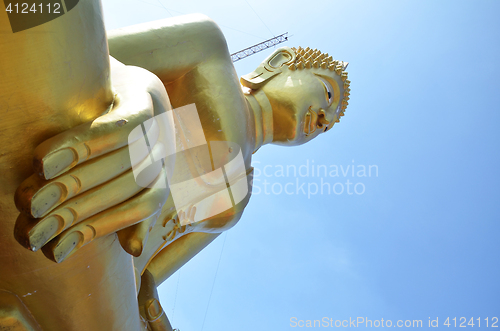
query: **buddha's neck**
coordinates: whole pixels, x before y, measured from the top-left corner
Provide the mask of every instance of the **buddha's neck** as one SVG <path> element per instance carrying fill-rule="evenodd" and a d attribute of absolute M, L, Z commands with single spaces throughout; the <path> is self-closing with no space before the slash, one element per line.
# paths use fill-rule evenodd
<path fill-rule="evenodd" d="M 258 150 L 262 146 L 273 141 L 273 114 L 271 105 L 265 93 L 261 90 L 253 90 L 243 87 L 244 95 L 248 103 L 250 110 L 254 114 L 255 124 L 255 145 L 254 152 Z"/>

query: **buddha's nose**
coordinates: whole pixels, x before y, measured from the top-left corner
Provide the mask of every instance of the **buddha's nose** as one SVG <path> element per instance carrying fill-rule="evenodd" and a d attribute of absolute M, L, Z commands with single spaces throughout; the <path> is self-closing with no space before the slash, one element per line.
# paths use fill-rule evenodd
<path fill-rule="evenodd" d="M 305 132 L 307 136 L 313 133 L 318 129 L 326 129 L 326 128 L 330 122 L 327 118 L 327 114 L 323 108 L 319 108 L 318 112 L 314 111 L 311 106 L 306 114 L 304 129 L 304 133 Z"/>
<path fill-rule="evenodd" d="M 324 127 L 329 126 L 327 125 L 331 122 L 326 119 L 327 115 L 324 109 L 320 108 L 318 112 L 317 125 L 318 128 L 321 129 Z"/>

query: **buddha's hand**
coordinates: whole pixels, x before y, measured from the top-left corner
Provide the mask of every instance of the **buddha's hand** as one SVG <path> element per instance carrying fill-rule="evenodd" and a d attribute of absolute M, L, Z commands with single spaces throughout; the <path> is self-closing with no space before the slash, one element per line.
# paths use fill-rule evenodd
<path fill-rule="evenodd" d="M 141 68 L 126 66 L 111 58 L 111 77 L 116 96 L 108 112 L 94 120 L 61 133 L 40 144 L 35 151 L 34 163 L 35 173 L 21 184 L 15 195 L 16 205 L 21 212 L 16 222 L 15 237 L 24 246 L 33 251 L 41 249 L 47 257 L 57 262 L 61 262 L 80 248 L 95 239 L 117 232 L 124 249 L 135 256 L 141 255 L 149 230 L 154 224 L 168 196 L 165 171 L 161 162 L 150 162 L 161 158 L 161 131 L 155 118 L 172 109 L 164 86 L 155 75 Z M 142 169 L 140 180 L 135 169 Z"/>

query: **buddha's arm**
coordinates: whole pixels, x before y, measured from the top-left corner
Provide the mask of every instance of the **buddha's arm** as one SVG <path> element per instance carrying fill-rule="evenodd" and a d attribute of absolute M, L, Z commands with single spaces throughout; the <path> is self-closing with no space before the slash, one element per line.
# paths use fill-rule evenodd
<path fill-rule="evenodd" d="M 148 266 L 147 269 L 154 277 L 156 284 L 159 285 L 177 271 L 186 263 L 203 249 L 220 235 L 220 233 L 211 233 L 193 232 L 181 237 L 160 251 L 153 259 Z"/>
<path fill-rule="evenodd" d="M 108 31 L 108 42 L 111 55 L 124 64 L 138 66 L 146 69 L 157 75 L 165 84 L 173 81 L 190 71 L 201 63 L 218 56 L 227 56 L 227 46 L 224 36 L 216 24 L 206 16 L 199 14 L 194 14 L 145 23 L 115 30 Z"/>
<path fill-rule="evenodd" d="M 247 167 L 250 167 L 249 161 L 255 146 L 255 135 L 254 118 L 250 113 L 228 50 L 225 38 L 217 24 L 204 15 L 194 14 L 151 22 L 115 30 L 108 32 L 108 42 L 111 55 L 123 63 L 144 68 L 158 76 L 165 85 L 173 108 L 195 104 L 199 113 L 207 141 L 232 141 L 241 147 Z"/>

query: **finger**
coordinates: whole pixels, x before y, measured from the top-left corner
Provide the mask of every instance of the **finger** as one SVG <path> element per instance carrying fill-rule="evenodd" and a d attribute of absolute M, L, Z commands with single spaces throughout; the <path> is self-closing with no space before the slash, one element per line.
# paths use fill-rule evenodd
<path fill-rule="evenodd" d="M 161 212 L 161 208 L 167 199 L 169 191 L 166 187 L 166 176 L 165 171 L 162 171 L 156 180 L 152 188 L 146 189 L 131 199 L 75 225 L 66 230 L 42 248 L 43 253 L 50 259 L 58 263 L 63 261 L 84 246 L 96 239 L 116 232 L 129 226 L 145 220 L 154 215 Z"/>
<path fill-rule="evenodd" d="M 113 206 L 117 205 L 135 195 L 142 190 L 149 184 L 155 181 L 162 168 L 162 162 L 157 162 L 151 163 L 150 158 L 147 158 L 137 165 L 134 171 L 130 170 L 102 186 L 99 186 L 80 195 L 66 202 L 41 219 L 37 220 L 33 220 L 22 213 L 16 221 L 15 232 L 16 239 L 24 246 L 33 251 L 37 250 L 50 240 L 69 227 Z M 162 151 L 161 146 L 154 146 L 152 153 L 152 157 L 158 159 Z M 141 185 L 138 184 L 138 177 L 135 177 L 135 171 L 140 174 L 140 181 Z"/>
<path fill-rule="evenodd" d="M 156 283 L 151 273 L 146 268 L 141 277 L 141 286 L 138 295 L 139 313 L 147 322 L 150 330 L 155 331 L 172 331 L 172 328 L 164 311 L 159 303 Z"/>
<path fill-rule="evenodd" d="M 178 215 L 178 219 L 180 223 L 181 226 L 183 226 L 191 224 L 195 222 L 194 219 L 195 219 L 196 211 L 196 206 L 191 206 L 185 211 L 179 208 Z"/>
<path fill-rule="evenodd" d="M 147 302 L 145 307 L 146 319 L 152 331 L 172 331 L 171 325 L 159 301 L 155 297 Z"/>
<path fill-rule="evenodd" d="M 148 239 L 149 233 L 155 224 L 157 220 L 160 215 L 160 212 L 146 219 L 146 220 L 121 230 L 117 232 L 118 237 L 121 245 L 124 250 L 133 256 L 138 257 L 141 255 L 144 248 Z"/>
<path fill-rule="evenodd" d="M 85 163 L 69 171 L 65 174 L 49 181 L 42 179 L 35 174 L 24 181 L 17 189 L 15 195 L 15 202 L 18 210 L 26 213 L 35 218 L 41 218 L 64 202 L 70 199 L 118 176 L 136 165 L 147 157 L 149 151 L 145 148 L 136 147 L 133 145 L 139 145 L 139 141 L 135 141 L 130 147 L 125 147 L 101 157 Z M 152 138 L 151 143 L 155 145 L 158 134 L 158 125 L 153 125 L 148 135 Z M 129 149 L 134 151 L 134 158 L 130 158 Z"/>
<path fill-rule="evenodd" d="M 153 116 L 153 110 L 151 96 L 146 92 L 131 94 L 117 95 L 110 111 L 92 122 L 86 123 L 61 133 L 45 141 L 35 149 L 34 164 L 35 172 L 47 179 L 57 176 L 83 162 L 124 146 L 127 144 L 129 135 L 132 129 L 140 125 Z"/>
<path fill-rule="evenodd" d="M 195 216 L 196 212 L 196 206 L 191 206 L 188 213 L 189 214 L 188 219 L 189 223 L 194 223 Z"/>

